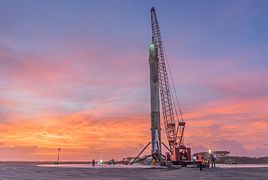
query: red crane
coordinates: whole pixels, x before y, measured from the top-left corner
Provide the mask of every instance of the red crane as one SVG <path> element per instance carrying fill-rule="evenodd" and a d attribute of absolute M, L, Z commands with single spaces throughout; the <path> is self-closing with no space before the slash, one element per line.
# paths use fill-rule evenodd
<path fill-rule="evenodd" d="M 185 124 L 182 113 L 176 93 L 171 72 L 170 71 L 168 64 L 166 60 L 167 59 L 165 54 L 160 31 L 159 23 L 157 19 L 155 8 L 153 7 L 151 10 L 151 15 L 152 37 L 152 41 L 156 48 L 156 54 L 158 58 L 158 71 L 159 85 L 161 104 L 163 116 L 165 130 L 171 156 L 171 160 L 176 161 L 191 160 L 191 149 L 184 146 L 184 142 L 183 140 L 184 134 Z M 170 84 L 169 77 L 171 78 L 172 85 L 174 89 L 173 93 Z M 175 102 L 172 94 L 176 97 L 177 107 L 175 106 Z M 167 153 L 167 157 L 169 156 Z M 169 160 L 169 158 L 166 159 Z"/>
<path fill-rule="evenodd" d="M 166 164 L 166 161 L 170 161 L 174 164 L 178 162 L 184 162 L 191 159 L 191 149 L 184 146 L 183 141 L 185 125 L 176 92 L 171 72 L 164 52 L 163 43 L 162 43 L 159 25 L 156 15 L 154 6 L 151 10 L 152 39 L 152 42 L 149 47 L 149 55 L 150 77 L 150 87 L 151 109 L 151 140 L 131 163 L 132 164 L 139 161 L 143 160 L 151 156 L 154 160 L 154 162 L 158 162 L 160 164 Z M 161 140 L 160 113 L 160 107 L 159 100 L 161 101 L 161 105 L 162 109 L 164 125 L 169 147 L 166 146 Z M 152 151 L 151 154 L 139 159 L 139 157 L 151 143 L 152 147 Z M 164 156 L 161 151 L 161 143 L 167 148 L 169 152 Z M 170 85 L 169 76 L 171 79 L 171 84 L 173 88 L 173 93 Z M 177 104 L 177 108 L 175 107 L 174 96 Z"/>

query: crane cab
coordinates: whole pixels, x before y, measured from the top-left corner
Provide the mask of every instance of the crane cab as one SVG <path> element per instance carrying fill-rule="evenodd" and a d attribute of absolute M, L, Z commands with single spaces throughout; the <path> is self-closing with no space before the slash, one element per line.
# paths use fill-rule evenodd
<path fill-rule="evenodd" d="M 189 147 L 187 147 L 183 145 L 177 147 L 176 148 L 175 146 L 172 158 L 173 161 L 191 161 L 191 148 Z"/>
<path fill-rule="evenodd" d="M 167 163 L 169 161 L 173 162 L 175 164 L 186 164 L 191 161 L 191 148 L 189 147 L 183 146 L 185 145 L 181 145 L 179 146 L 174 148 L 173 153 L 172 155 L 170 152 L 166 152 L 165 156 L 166 158 Z"/>

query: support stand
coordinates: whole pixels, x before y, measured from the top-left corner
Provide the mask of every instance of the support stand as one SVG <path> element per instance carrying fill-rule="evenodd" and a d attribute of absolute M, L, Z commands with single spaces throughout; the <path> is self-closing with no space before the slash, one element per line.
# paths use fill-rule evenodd
<path fill-rule="evenodd" d="M 173 153 L 171 151 L 165 143 L 161 142 L 162 144 L 162 146 L 163 144 L 165 148 L 171 153 Z"/>
<path fill-rule="evenodd" d="M 165 162 L 163 160 L 165 156 L 162 154 L 161 154 L 159 159 L 157 156 L 158 155 L 152 154 L 151 155 L 147 155 L 147 156 L 139 160 L 139 161 L 142 160 L 143 160 L 149 157 L 152 157 L 159 162 L 161 163 L 159 164 L 163 165 Z M 151 143 L 150 141 L 142 150 L 130 164 L 131 165 L 132 165 L 137 162 L 137 160 L 140 156 L 147 148 Z M 163 145 L 169 150 L 165 144 Z"/>
<path fill-rule="evenodd" d="M 142 150 L 131 163 L 130 165 L 132 165 L 136 162 L 139 157 L 147 148 L 151 143 L 150 141 Z M 148 158 L 150 156 L 149 154 Z M 146 156 L 146 158 L 147 158 L 147 157 Z"/>

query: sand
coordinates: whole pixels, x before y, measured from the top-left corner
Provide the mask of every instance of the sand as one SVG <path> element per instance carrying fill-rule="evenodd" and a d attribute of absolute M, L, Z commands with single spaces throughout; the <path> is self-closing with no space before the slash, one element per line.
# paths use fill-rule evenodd
<path fill-rule="evenodd" d="M 259 179 L 268 180 L 268 167 L 258 167 L 242 168 L 238 167 L 234 168 L 229 168 L 203 169 L 203 171 L 200 171 L 196 168 L 166 169 L 168 168 L 146 168 L 137 166 L 133 168 L 129 167 L 111 166 L 111 168 L 105 166 L 105 168 L 101 167 L 97 167 L 93 168 L 89 165 L 83 165 L 83 167 L 54 167 L 38 166 L 38 164 L 32 163 L 0 163 L 0 179 L 3 180 L 9 179 L 34 180 L 41 180 L 58 179 L 65 180 L 88 179 L 109 179 L 113 180 L 128 179 L 192 179 L 252 179 Z"/>

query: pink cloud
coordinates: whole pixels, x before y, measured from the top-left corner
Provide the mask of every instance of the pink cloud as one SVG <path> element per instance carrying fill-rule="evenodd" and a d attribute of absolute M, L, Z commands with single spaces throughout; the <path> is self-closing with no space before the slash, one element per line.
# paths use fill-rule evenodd
<path fill-rule="evenodd" d="M 97 44 L 79 39 L 67 44 L 57 44 L 60 48 L 49 53 L 41 54 L 17 54 L 5 48 L 0 48 L 1 73 L 0 82 L 4 81 L 4 86 L 1 86 L 1 96 L 0 103 L 1 109 L 6 109 L 3 116 L 9 123 L 5 124 L 1 119 L 2 136 L 6 138 L 1 142 L 3 150 L 9 149 L 11 154 L 21 148 L 29 151 L 29 156 L 33 159 L 53 159 L 55 155 L 55 149 L 61 145 L 65 150 L 66 155 L 65 159 L 82 159 L 86 156 L 91 158 L 112 151 L 118 159 L 120 155 L 135 155 L 150 138 L 149 123 L 149 91 L 148 62 L 147 55 L 137 54 L 126 55 L 122 52 L 117 54 L 108 49 L 108 45 Z M 182 101 L 182 106 L 187 125 L 185 137 L 186 144 L 192 145 L 194 149 L 217 148 L 223 148 L 216 143 L 222 141 L 229 143 L 228 148 L 235 153 L 242 153 L 250 155 L 263 155 L 263 150 L 267 149 L 267 140 L 266 133 L 268 129 L 266 121 L 267 117 L 267 95 L 264 86 L 267 82 L 267 71 L 252 72 L 239 68 L 244 59 L 224 58 L 216 61 L 209 59 L 198 60 L 192 59 L 179 60 L 178 63 L 171 64 L 175 73 L 175 83 L 179 86 L 178 93 L 183 94 Z M 163 141 L 167 141 L 162 127 Z M 109 158 L 113 154 L 108 154 L 105 158 Z M 23 147 L 16 147 L 21 143 Z M 19 157 L 23 154 L 23 150 Z"/>

